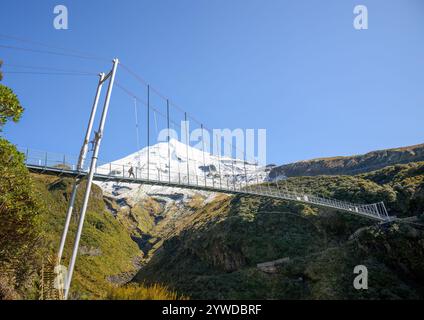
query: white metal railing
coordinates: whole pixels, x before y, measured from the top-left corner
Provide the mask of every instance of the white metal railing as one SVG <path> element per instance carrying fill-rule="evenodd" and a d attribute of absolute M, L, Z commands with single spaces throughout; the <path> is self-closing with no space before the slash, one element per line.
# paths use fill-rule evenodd
<path fill-rule="evenodd" d="M 368 204 L 357 204 L 313 195 L 295 190 L 291 190 L 276 183 L 269 182 L 265 184 L 255 183 L 260 179 L 254 179 L 257 172 L 231 175 L 221 175 L 217 172 L 207 174 L 190 171 L 184 170 L 183 165 L 176 171 L 170 170 L 165 163 L 152 163 L 148 166 L 137 167 L 129 165 L 111 163 L 96 167 L 95 177 L 102 177 L 106 180 L 117 181 L 124 180 L 130 183 L 150 182 L 180 187 L 188 186 L 194 188 L 203 189 L 220 192 L 228 192 L 270 197 L 294 201 L 337 209 L 383 221 L 391 220 L 383 202 Z M 20 149 L 26 155 L 26 166 L 59 172 L 77 172 L 76 164 L 79 156 L 66 156 L 59 154 L 27 149 Z M 88 173 L 88 165 L 79 172 Z M 246 182 L 254 180 L 255 184 Z"/>

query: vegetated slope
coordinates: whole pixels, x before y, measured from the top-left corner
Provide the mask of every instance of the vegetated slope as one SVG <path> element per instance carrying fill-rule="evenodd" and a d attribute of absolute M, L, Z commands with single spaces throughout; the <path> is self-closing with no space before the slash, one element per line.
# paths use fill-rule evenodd
<path fill-rule="evenodd" d="M 0 299 L 51 299 L 58 298 L 58 292 L 54 288 L 56 256 L 63 227 L 73 180 L 51 176 L 30 174 L 24 164 L 24 155 L 17 152 L 13 145 L 1 139 L 1 200 L 1 217 L 2 215 L 0 262 Z M 137 245 L 131 238 L 131 224 L 124 212 L 113 216 L 106 208 L 101 188 L 93 186 L 84 228 L 71 294 L 71 298 L 100 298 L 106 295 L 112 284 L 108 277 L 136 271 L 136 263 L 141 253 Z M 63 265 L 67 266 L 72 247 L 70 242 L 74 239 L 77 219 L 85 186 L 83 182 L 78 193 L 73 220 L 71 224 L 68 243 L 65 249 Z"/>
<path fill-rule="evenodd" d="M 107 277 L 127 272 L 133 272 L 140 252 L 136 244 L 131 238 L 127 227 L 110 213 L 106 208 L 101 189 L 97 186 L 93 186 L 82 236 L 71 291 L 71 298 L 100 298 L 105 295 L 111 284 Z M 51 254 L 57 254 L 58 247 L 65 220 L 65 216 L 72 186 L 72 180 L 50 176 L 33 174 L 32 178 L 39 193 L 39 197 L 45 204 L 46 209 L 41 216 L 47 247 Z M 83 182 L 78 192 L 74 214 L 69 233 L 67 246 L 65 247 L 63 264 L 67 267 L 72 248 L 71 242 L 73 242 L 77 225 L 76 221 L 81 207 L 83 193 L 85 188 Z"/>
<path fill-rule="evenodd" d="M 318 193 L 340 199 L 359 202 L 385 201 L 390 212 L 400 216 L 421 215 L 411 224 L 396 222 L 383 225 L 347 214 L 290 202 L 238 197 L 224 197 L 199 208 L 185 218 L 185 226 L 165 241 L 146 266 L 142 268 L 134 279 L 135 282 L 153 281 L 162 283 L 192 298 L 214 298 L 221 299 L 242 298 L 265 299 L 381 299 L 424 298 L 424 233 L 417 224 L 424 225 L 423 210 L 424 162 L 393 166 L 359 176 L 342 176 L 296 177 L 288 179 L 286 183 L 292 187 L 314 190 Z M 353 288 L 353 270 L 356 265 L 366 265 L 369 273 L 369 289 L 360 291 Z M 284 188 L 284 182 L 279 187 Z"/>
<path fill-rule="evenodd" d="M 270 178 L 275 178 L 282 175 L 289 177 L 296 176 L 336 175 L 352 175 L 376 170 L 390 165 L 407 163 L 412 162 L 424 161 L 424 143 L 417 145 L 369 152 L 368 154 L 352 156 L 323 158 L 301 161 L 276 167 L 271 170 L 270 174 Z"/>
<path fill-rule="evenodd" d="M 40 234 L 39 216 L 43 208 L 34 191 L 33 186 L 29 178 L 29 173 L 23 163 L 24 155 L 17 152 L 16 148 L 6 140 L 0 137 L 0 255 L 0 299 L 18 299 L 25 296 L 30 297 L 38 296 L 36 290 L 32 290 L 31 284 L 35 279 L 39 260 Z"/>
<path fill-rule="evenodd" d="M 160 283 L 179 293 L 192 298 L 314 298 L 413 298 L 422 297 L 423 278 L 424 244 L 422 231 L 409 225 L 395 224 L 385 227 L 367 227 L 374 223 L 350 215 L 288 202 L 220 195 L 214 201 L 206 201 L 200 196 L 193 196 L 178 205 L 167 206 L 151 197 L 140 198 L 139 203 L 129 203 L 104 196 L 98 187 L 94 186 L 84 229 L 72 292 L 74 298 L 105 298 L 115 295 L 109 291 L 111 282 L 122 284 L 129 280 L 136 269 L 142 267 L 135 278 L 135 282 Z M 331 197 L 356 202 L 385 201 L 390 211 L 401 217 L 421 214 L 423 210 L 424 162 L 392 166 L 376 171 L 355 176 L 294 177 L 280 183 L 280 187 L 300 188 Z M 48 209 L 42 217 L 51 252 L 56 252 L 71 189 L 71 180 L 41 175 L 32 175 L 39 193 Z M 370 290 L 362 292 L 352 289 L 353 267 L 359 264 L 367 265 L 370 275 Z M 79 212 L 84 183 L 79 192 L 75 212 Z M 65 262 L 70 256 L 69 242 L 65 254 Z M 71 229 L 71 240 L 76 227 L 74 219 Z M 256 265 L 277 260 L 269 265 Z M 355 239 L 349 240 L 351 234 L 356 234 Z"/>
<path fill-rule="evenodd" d="M 139 268 L 144 255 L 138 244 L 138 237 L 149 232 L 154 224 L 154 212 L 158 211 L 158 205 L 154 200 L 145 199 L 136 206 L 130 207 L 117 203 L 112 199 L 104 197 L 102 190 L 95 184 L 92 189 L 77 259 L 70 295 L 70 299 L 178 299 L 183 298 L 178 293 L 158 284 L 149 285 L 125 286 Z M 0 299 L 55 299 L 59 298 L 58 291 L 54 289 L 56 257 L 64 223 L 73 182 L 71 179 L 39 174 L 31 174 L 27 172 L 26 179 L 31 182 L 31 186 L 33 190 L 33 198 L 39 201 L 38 219 L 36 227 L 29 231 L 36 233 L 34 245 L 22 247 L 28 261 L 12 261 L 19 266 L 12 265 L 16 274 L 21 274 L 20 268 L 28 269 L 30 278 L 25 283 L 25 288 L 19 288 L 19 296 L 10 281 L 6 282 L 7 278 L 3 277 L 0 287 Z M 73 218 L 70 225 L 67 244 L 64 251 L 62 265 L 68 266 L 85 188 L 85 181 L 82 181 L 76 199 Z M 3 276 L 10 271 L 0 267 Z"/>

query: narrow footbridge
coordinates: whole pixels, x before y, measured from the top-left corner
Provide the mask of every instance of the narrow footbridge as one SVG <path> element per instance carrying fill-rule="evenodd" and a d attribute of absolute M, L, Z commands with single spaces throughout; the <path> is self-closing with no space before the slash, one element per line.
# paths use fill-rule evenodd
<path fill-rule="evenodd" d="M 212 175 L 206 176 L 183 172 L 173 172 L 150 169 L 149 172 L 144 168 L 133 167 L 129 175 L 131 166 L 108 164 L 110 165 L 96 167 L 93 179 L 96 181 L 121 183 L 140 184 L 189 189 L 204 191 L 226 193 L 285 200 L 303 203 L 321 207 L 330 208 L 382 222 L 391 221 L 383 202 L 368 204 L 360 204 L 331 199 L 294 190 L 290 190 L 280 182 L 274 181 L 259 183 L 245 182 L 252 181 L 252 177 L 237 174 L 233 176 L 229 175 L 223 176 Z M 26 166 L 31 172 L 83 179 L 88 175 L 88 170 L 75 170 L 76 166 L 68 162 L 64 156 L 63 160 L 52 160 L 47 154 L 43 157 L 26 156 Z"/>

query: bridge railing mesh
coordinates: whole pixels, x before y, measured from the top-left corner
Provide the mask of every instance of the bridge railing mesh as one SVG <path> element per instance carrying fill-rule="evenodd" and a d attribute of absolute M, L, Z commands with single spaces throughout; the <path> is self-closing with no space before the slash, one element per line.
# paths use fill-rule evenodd
<path fill-rule="evenodd" d="M 139 183 L 147 182 L 178 187 L 186 186 L 218 192 L 231 192 L 261 196 L 264 196 L 322 206 L 365 216 L 379 220 L 390 220 L 383 202 L 370 204 L 357 204 L 318 196 L 282 187 L 274 182 L 261 182 L 255 177 L 256 171 L 243 174 L 221 175 L 217 172 L 210 172 L 206 174 L 199 174 L 195 172 L 186 171 L 181 167 L 179 171 L 171 170 L 165 165 L 152 163 L 148 166 L 137 167 L 123 164 L 110 163 L 105 165 L 100 165 L 95 170 L 95 177 L 102 177 L 102 181 L 117 181 Z M 19 149 L 25 154 L 27 166 L 41 168 L 58 172 L 73 172 L 77 171 L 78 156 L 66 156 L 62 154 L 26 149 Z M 80 172 L 84 173 L 88 172 L 87 162 L 84 167 Z"/>
<path fill-rule="evenodd" d="M 41 167 L 56 168 L 61 168 L 73 170 L 76 170 L 76 166 L 78 162 L 78 156 L 73 155 L 67 155 L 59 153 L 46 152 L 41 150 L 30 149 L 22 148 L 18 148 L 19 151 L 25 155 L 25 161 L 27 165 L 33 165 Z M 88 170 L 88 166 L 85 166 L 85 170 Z"/>

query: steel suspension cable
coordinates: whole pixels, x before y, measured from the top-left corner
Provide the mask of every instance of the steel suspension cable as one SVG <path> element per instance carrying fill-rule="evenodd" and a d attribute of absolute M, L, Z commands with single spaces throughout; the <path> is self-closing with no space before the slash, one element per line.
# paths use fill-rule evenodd
<path fill-rule="evenodd" d="M 69 73 L 63 72 L 45 72 L 27 71 L 2 71 L 2 74 L 20 74 L 39 75 L 49 75 L 68 76 L 97 76 L 96 74 L 84 73 L 79 73 L 67 72 Z"/>
<path fill-rule="evenodd" d="M 187 169 L 188 185 L 190 180 L 189 165 L 189 155 L 188 146 L 189 142 L 188 131 L 187 118 L 187 114 L 185 111 L 184 115 L 185 119 L 185 126 L 186 144 L 186 149 L 187 165 Z"/>
<path fill-rule="evenodd" d="M 149 180 L 150 172 L 150 87 L 148 84 L 147 89 L 147 147 L 148 145 L 147 152 L 147 176 L 147 180 Z"/>
<path fill-rule="evenodd" d="M 41 42 L 28 39 L 4 34 L 5 33 L 0 33 L 0 38 L 3 38 L 21 42 L 30 44 L 40 46 L 51 49 L 63 51 L 77 56 L 95 60 L 109 61 L 110 59 L 103 57 L 96 56 L 91 53 L 88 53 L 68 48 L 55 46 Z"/>
<path fill-rule="evenodd" d="M 203 169 L 204 173 L 205 185 L 206 187 L 206 169 L 205 156 L 205 152 L 204 133 L 203 124 L 201 124 L 202 138 L 202 146 L 203 162 Z"/>
<path fill-rule="evenodd" d="M 135 117 L 136 137 L 138 158 L 138 162 L 137 164 L 139 168 L 141 164 L 141 150 L 140 141 L 139 126 L 138 111 L 137 104 L 137 100 L 135 96 L 134 99 L 134 107 Z"/>
<path fill-rule="evenodd" d="M 39 45 L 44 47 L 57 50 L 66 51 L 66 52 L 49 51 L 36 49 L 19 47 L 8 45 L 0 45 L 1 48 L 7 49 L 24 51 L 31 52 L 70 57 L 77 58 L 92 60 L 105 61 L 109 61 L 106 58 L 100 57 L 74 50 L 45 44 L 43 43 L 21 38 L 7 35 L 3 34 L 0 34 L 0 37 L 12 39 L 18 41 Z M 130 68 L 124 64 L 121 64 L 122 69 L 129 73 L 140 82 L 150 87 L 150 89 L 163 99 L 168 99 L 160 91 L 150 86 L 147 81 L 140 76 Z M 168 103 L 183 112 L 186 112 L 175 103 L 168 101 Z M 190 118 L 199 124 L 201 123 L 191 115 Z M 211 131 L 211 130 L 205 127 L 206 130 Z M 240 150 L 243 154 L 244 154 L 244 150 Z M 62 74 L 65 75 L 72 75 L 70 74 Z"/>
<path fill-rule="evenodd" d="M 152 91 L 156 93 L 159 97 L 165 100 L 169 100 L 170 106 L 174 107 L 183 113 L 187 113 L 186 111 L 171 100 L 168 98 L 158 90 L 151 86 L 150 85 L 144 78 L 139 75 L 129 67 L 121 63 L 121 67 L 130 74 L 137 80 L 145 86 L 149 85 Z M 187 117 L 191 119 L 199 125 L 202 123 L 193 116 L 191 115 Z M 245 151 L 235 147 L 238 151 L 245 155 Z M 204 127 L 207 131 L 211 132 L 213 131 L 205 126 Z M 250 161 L 253 159 L 248 159 L 246 158 L 249 162 L 253 163 L 256 161 Z M 229 145 L 233 148 L 235 148 L 231 145 L 233 144 L 227 143 Z"/>
<path fill-rule="evenodd" d="M 19 64 L 3 63 L 2 66 L 9 67 L 26 69 L 39 70 L 53 71 L 58 72 L 73 73 L 84 74 L 97 75 L 99 74 L 91 71 L 68 69 L 57 68 L 51 67 L 41 66 L 23 65 Z M 15 71 L 17 70 L 13 70 L 11 71 Z"/>
<path fill-rule="evenodd" d="M 169 181 L 171 181 L 171 167 L 170 150 L 170 119 L 169 104 L 169 100 L 167 100 L 167 124 L 168 134 L 167 138 L 168 146 L 168 167 L 169 177 Z"/>
<path fill-rule="evenodd" d="M 59 52 L 53 51 L 42 50 L 29 48 L 13 46 L 9 45 L 0 45 L 0 48 L 19 51 L 44 54 L 59 56 L 63 56 L 82 59 L 89 60 L 99 60 L 98 58 L 92 57 L 82 55 L 66 53 Z M 102 61 L 104 61 L 103 58 Z"/>

